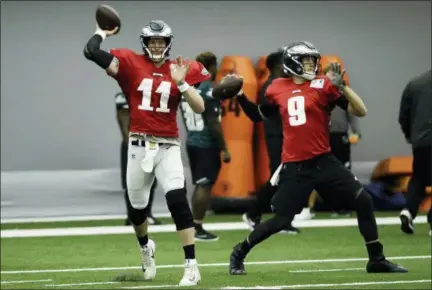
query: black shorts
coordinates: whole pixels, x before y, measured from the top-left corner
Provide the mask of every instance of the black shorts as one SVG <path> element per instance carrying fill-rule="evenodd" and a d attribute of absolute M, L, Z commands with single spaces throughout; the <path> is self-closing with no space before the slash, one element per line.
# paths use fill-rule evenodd
<path fill-rule="evenodd" d="M 215 183 L 217 179 L 221 166 L 221 162 L 220 149 L 216 148 L 202 148 L 194 146 L 187 145 L 186 147 L 189 159 L 190 166 L 192 175 L 192 179 L 194 184 L 205 185 L 211 185 Z"/>
<path fill-rule="evenodd" d="M 282 136 L 268 135 L 265 136 L 265 137 L 270 164 L 270 170 L 271 174 L 273 174 L 279 166 L 281 163 L 282 143 L 283 143 L 282 138 Z"/>
<path fill-rule="evenodd" d="M 335 207 L 352 208 L 356 199 L 362 188 L 362 184 L 357 179 L 350 170 L 345 167 L 333 154 L 327 153 L 306 161 L 285 163 L 282 168 L 279 177 L 278 189 L 272 200 L 272 207 L 276 213 L 294 219 L 294 215 L 300 213 L 305 204 L 306 204 L 310 194 L 314 189 L 318 191 L 321 197 Z"/>
<path fill-rule="evenodd" d="M 351 169 L 351 145 L 349 142 L 349 137 L 347 133 L 331 133 L 330 136 L 330 144 L 331 150 L 335 157 L 344 165 L 348 168 Z"/>

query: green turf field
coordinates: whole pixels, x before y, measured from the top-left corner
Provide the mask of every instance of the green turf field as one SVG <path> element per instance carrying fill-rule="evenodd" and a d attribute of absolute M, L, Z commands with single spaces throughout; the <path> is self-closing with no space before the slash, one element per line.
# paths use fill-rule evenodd
<path fill-rule="evenodd" d="M 364 269 L 366 262 L 366 251 L 356 227 L 336 227 L 304 228 L 300 235 L 278 234 L 255 248 L 248 257 L 246 266 L 248 276 L 229 276 L 228 271 L 228 260 L 232 246 L 246 236 L 247 230 L 218 231 L 221 237 L 219 241 L 210 243 L 197 243 L 197 256 L 203 281 L 198 288 L 253 287 L 259 286 L 269 289 L 333 288 L 346 289 L 431 289 L 431 239 L 428 235 L 428 224 L 417 224 L 415 236 L 408 236 L 401 233 L 398 225 L 380 226 L 380 235 L 385 247 L 385 254 L 396 262 L 408 268 L 410 272 L 406 274 L 367 274 Z M 176 233 L 151 233 L 151 237 L 156 243 L 156 261 L 159 269 L 155 280 L 150 282 L 140 281 L 140 258 L 134 236 L 130 234 L 48 237 L 14 238 L 1 238 L 1 289 L 113 289 L 127 288 L 132 289 L 175 288 L 183 273 L 183 254 Z M 210 222 L 228 222 L 229 217 L 211 217 Z M 28 225 L 14 224 L 13 228 L 26 229 Z M 95 226 L 92 221 L 89 225 L 81 221 L 82 226 Z M 126 278 L 130 281 L 116 281 L 118 277 Z M 56 228 L 55 223 L 46 223 L 51 228 Z M 42 224 L 30 228 L 41 228 Z M 61 227 L 65 223 L 58 223 L 57 227 Z"/>

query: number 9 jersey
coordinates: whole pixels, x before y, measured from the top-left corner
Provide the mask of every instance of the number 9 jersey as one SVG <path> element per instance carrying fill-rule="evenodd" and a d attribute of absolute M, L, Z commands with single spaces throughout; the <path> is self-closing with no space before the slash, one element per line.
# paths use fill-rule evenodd
<path fill-rule="evenodd" d="M 329 132 L 330 114 L 335 105 L 336 100 L 341 97 L 340 91 L 324 76 L 306 82 L 302 84 L 295 84 L 291 78 L 283 78 L 275 79 L 265 92 L 269 102 L 278 106 L 283 126 L 283 140 L 282 163 L 307 160 L 324 153 L 330 152 L 329 137 Z"/>
<path fill-rule="evenodd" d="M 176 116 L 177 109 L 182 95 L 171 78 L 170 68 L 171 60 L 167 60 L 161 67 L 157 68 L 150 59 L 142 54 L 138 54 L 131 50 L 127 49 L 111 49 L 109 52 L 119 60 L 119 69 L 117 75 L 114 76 L 125 95 L 127 94 L 130 111 L 130 132 L 146 134 L 160 137 L 179 138 L 179 134 Z M 190 66 L 188 73 L 184 80 L 192 86 L 210 79 L 210 75 L 201 63 L 193 61 Z"/>

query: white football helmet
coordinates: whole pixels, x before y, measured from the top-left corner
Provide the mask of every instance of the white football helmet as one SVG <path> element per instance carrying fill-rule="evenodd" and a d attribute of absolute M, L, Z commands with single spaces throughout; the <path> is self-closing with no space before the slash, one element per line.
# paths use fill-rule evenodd
<path fill-rule="evenodd" d="M 172 46 L 174 36 L 171 29 L 164 21 L 158 20 L 152 20 L 146 25 L 144 27 L 141 32 L 140 37 L 140 41 L 145 55 L 151 59 L 156 62 L 160 61 L 166 58 L 170 55 L 170 51 Z M 148 41 L 153 37 L 157 37 L 165 39 L 166 46 L 162 54 L 158 55 L 154 55 L 148 47 Z"/>

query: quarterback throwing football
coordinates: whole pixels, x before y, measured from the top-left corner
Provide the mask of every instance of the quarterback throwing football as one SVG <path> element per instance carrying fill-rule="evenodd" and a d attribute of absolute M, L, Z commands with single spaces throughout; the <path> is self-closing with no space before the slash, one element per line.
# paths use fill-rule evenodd
<path fill-rule="evenodd" d="M 266 90 L 267 103 L 256 105 L 249 101 L 240 91 L 238 98 L 240 104 L 246 115 L 254 121 L 259 121 L 280 114 L 283 128 L 283 136 L 282 163 L 273 175 L 270 182 L 277 190 L 272 200 L 272 205 L 275 215 L 266 221 L 256 226 L 251 234 L 242 242 L 235 246 L 230 258 L 230 275 L 245 275 L 244 260 L 253 247 L 290 225 L 295 215 L 299 213 L 313 189 L 317 189 L 322 197 L 333 202 L 337 201 L 346 206 L 354 208 L 357 214 L 359 231 L 363 236 L 369 257 L 366 269 L 368 273 L 387 272 L 408 272 L 405 268 L 389 262 L 384 256 L 383 247 L 378 238 L 378 231 L 371 198 L 357 179 L 344 165 L 331 154 L 329 142 L 329 130 L 330 112 L 336 105 L 359 117 L 366 115 L 367 109 L 359 96 L 343 82 L 343 73 L 339 64 L 331 63 L 331 71 L 325 76 L 317 76 L 320 53 L 310 42 L 301 41 L 292 43 L 284 50 L 282 58 L 284 72 L 291 74 L 292 78 L 276 78 Z"/>
<path fill-rule="evenodd" d="M 132 209 L 129 214 L 129 218 L 133 225 L 140 248 L 144 279 L 151 280 L 156 276 L 155 254 L 155 243 L 147 237 L 147 208 L 152 184 L 156 178 L 165 193 L 167 204 L 179 235 L 185 254 L 185 268 L 184 275 L 180 282 L 179 286 L 194 286 L 200 282 L 200 275 L 195 257 L 193 217 L 187 199 L 184 174 L 180 151 L 180 142 L 176 116 L 178 106 L 183 95 L 193 111 L 201 114 L 204 110 L 204 101 L 193 86 L 209 79 L 210 75 L 199 62 L 185 62 L 180 56 L 174 61 L 168 59 L 173 41 L 173 34 L 171 29 L 164 21 L 150 21 L 141 31 L 140 38 L 143 54 L 138 54 L 128 49 L 111 49 L 109 53 L 99 48 L 106 37 L 116 34 L 118 27 L 110 31 L 97 29 L 84 48 L 84 54 L 87 59 L 94 62 L 116 80 L 125 95 L 129 96 L 130 117 L 127 172 L 127 181 L 128 195 Z"/>

